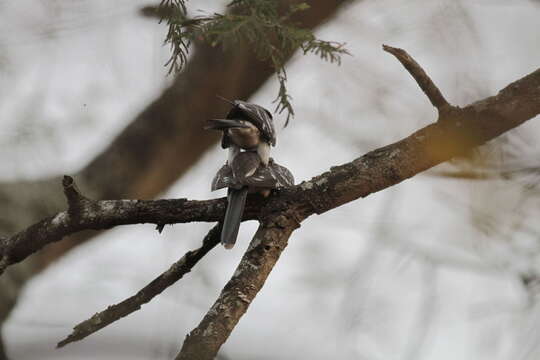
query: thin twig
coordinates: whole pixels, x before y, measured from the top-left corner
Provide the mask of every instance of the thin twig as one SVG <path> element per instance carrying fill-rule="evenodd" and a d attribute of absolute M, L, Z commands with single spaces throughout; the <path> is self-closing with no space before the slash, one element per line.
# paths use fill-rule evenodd
<path fill-rule="evenodd" d="M 66 196 L 70 212 L 74 211 L 80 206 L 80 202 L 86 200 L 81 194 L 73 178 L 69 176 L 64 175 L 62 182 L 63 187 L 65 196 Z"/>
<path fill-rule="evenodd" d="M 73 328 L 73 332 L 63 340 L 58 343 L 56 347 L 61 347 L 72 342 L 81 340 L 120 319 L 140 309 L 142 305 L 147 303 L 179 280 L 193 268 L 197 263 L 202 258 L 219 243 L 220 239 L 221 226 L 218 224 L 210 230 L 203 240 L 202 246 L 195 250 L 187 252 L 181 259 L 176 262 L 166 271 L 160 275 L 134 295 L 123 301 L 95 314 L 90 318 L 80 323 Z"/>
<path fill-rule="evenodd" d="M 387 45 L 383 45 L 383 50 L 395 56 L 403 65 L 412 76 L 429 99 L 433 106 L 435 106 L 440 112 L 450 108 L 450 105 L 444 97 L 438 88 L 422 68 L 405 50 L 399 48 L 395 48 Z"/>

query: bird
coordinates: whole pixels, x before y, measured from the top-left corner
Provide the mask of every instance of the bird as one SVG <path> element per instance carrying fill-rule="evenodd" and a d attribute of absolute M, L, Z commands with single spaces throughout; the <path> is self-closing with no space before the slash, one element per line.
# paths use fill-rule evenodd
<path fill-rule="evenodd" d="M 272 190 L 289 187 L 294 185 L 294 178 L 291 172 L 286 168 L 276 163 L 273 158 L 269 158 L 268 165 L 263 166 L 261 161 L 257 153 L 253 151 L 244 151 L 235 156 L 232 162 L 228 162 L 222 166 L 215 176 L 212 182 L 211 189 L 213 191 L 224 188 L 228 188 L 228 203 L 223 223 L 220 241 L 226 249 L 231 249 L 235 244 L 243 214 L 246 200 L 248 193 L 259 193 L 265 197 L 269 196 Z"/>
<path fill-rule="evenodd" d="M 294 185 L 294 178 L 289 170 L 275 162 L 270 156 L 270 147 L 276 145 L 276 134 L 271 113 L 261 106 L 239 100 L 231 101 L 224 99 L 233 106 L 224 119 L 214 119 L 208 120 L 205 129 L 223 131 L 221 144 L 222 148 L 229 150 L 227 161 L 216 174 L 212 182 L 212 191 L 228 187 L 228 203 L 223 223 L 220 241 L 226 249 L 232 248 L 235 244 L 243 214 L 246 200 L 248 193 L 260 193 L 265 197 L 269 195 L 272 189 Z"/>

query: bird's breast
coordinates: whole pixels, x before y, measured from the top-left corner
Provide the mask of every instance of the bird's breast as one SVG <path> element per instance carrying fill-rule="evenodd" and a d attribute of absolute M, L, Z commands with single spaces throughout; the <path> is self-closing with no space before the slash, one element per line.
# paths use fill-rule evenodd
<path fill-rule="evenodd" d="M 235 128 L 228 130 L 228 134 L 231 140 L 238 146 L 245 149 L 250 149 L 254 148 L 258 146 L 260 142 L 260 133 L 250 128 Z"/>

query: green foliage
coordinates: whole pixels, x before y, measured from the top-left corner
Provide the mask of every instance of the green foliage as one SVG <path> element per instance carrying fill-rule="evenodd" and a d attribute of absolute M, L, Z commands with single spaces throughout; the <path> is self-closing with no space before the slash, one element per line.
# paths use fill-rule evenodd
<path fill-rule="evenodd" d="M 348 53 L 342 44 L 330 41 L 324 41 L 316 38 L 310 29 L 302 28 L 292 21 L 292 15 L 310 8 L 308 3 L 300 1 L 293 3 L 287 10 L 279 12 L 280 1 L 272 0 L 233 0 L 227 5 L 228 11 L 224 14 L 215 13 L 207 16 L 188 18 L 185 0 L 162 0 L 160 6 L 172 10 L 172 15 L 162 20 L 166 20 L 169 27 L 165 42 L 171 46 L 171 58 L 166 64 L 169 68 L 169 73 L 180 71 L 186 62 L 190 44 L 193 40 L 202 41 L 214 46 L 230 47 L 240 42 L 246 42 L 250 44 L 259 59 L 270 63 L 275 70 L 279 86 L 279 91 L 275 100 L 277 113 L 287 112 L 287 123 L 294 114 L 290 96 L 286 90 L 287 74 L 285 68 L 285 62 L 295 49 L 301 49 L 304 54 L 312 53 L 318 56 L 323 60 L 340 64 L 341 56 Z"/>

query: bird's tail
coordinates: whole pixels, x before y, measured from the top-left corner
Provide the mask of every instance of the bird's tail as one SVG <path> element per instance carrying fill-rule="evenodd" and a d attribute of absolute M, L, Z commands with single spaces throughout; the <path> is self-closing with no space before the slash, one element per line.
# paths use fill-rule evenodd
<path fill-rule="evenodd" d="M 238 233 L 240 224 L 244 210 L 247 195 L 248 191 L 247 187 L 238 190 L 234 189 L 229 189 L 228 198 L 228 203 L 221 234 L 221 243 L 225 248 L 230 249 L 234 246 Z"/>

